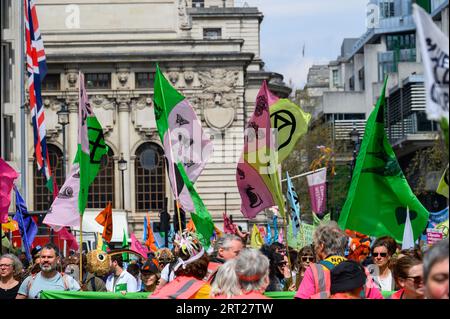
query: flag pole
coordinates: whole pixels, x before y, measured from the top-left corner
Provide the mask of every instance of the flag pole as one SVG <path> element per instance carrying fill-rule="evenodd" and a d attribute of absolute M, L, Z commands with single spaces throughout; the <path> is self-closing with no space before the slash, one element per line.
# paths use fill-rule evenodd
<path fill-rule="evenodd" d="M 179 208 L 178 187 L 175 174 L 175 169 L 174 165 L 171 165 L 172 167 L 168 169 L 172 176 L 172 180 L 173 180 L 175 190 L 174 194 L 176 202 L 176 206 L 179 224 L 179 230 L 180 236 L 182 233 L 182 229 L 180 212 Z M 168 133 L 168 138 L 170 151 L 172 159 L 172 162 L 173 162 L 174 159 L 172 149 L 171 137 L 171 133 L 169 125 L 167 129 Z M 165 90 L 161 89 L 162 99 L 162 100 L 164 104 L 164 110 L 166 110 L 164 91 Z M 161 76 L 159 76 L 160 87 L 162 88 L 162 83 Z M 159 70 L 159 65 L 157 62 L 157 67 Z M 163 115 L 167 117 L 167 113 Z M 173 164 L 177 164 L 178 163 L 171 163 Z"/>
<path fill-rule="evenodd" d="M 82 227 L 83 215 L 81 215 L 80 218 L 80 237 L 79 254 L 79 263 L 80 261 L 79 268 L 80 272 L 79 270 L 80 278 L 79 276 L 80 282 L 80 286 L 82 286 L 83 271 L 82 264 L 82 247 L 83 242 L 82 233 Z"/>

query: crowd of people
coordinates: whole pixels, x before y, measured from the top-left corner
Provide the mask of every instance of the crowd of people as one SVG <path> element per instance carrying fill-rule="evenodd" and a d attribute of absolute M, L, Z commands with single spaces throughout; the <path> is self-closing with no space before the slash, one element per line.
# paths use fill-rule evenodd
<path fill-rule="evenodd" d="M 80 257 L 77 253 L 63 259 L 56 246 L 50 243 L 42 247 L 35 247 L 32 252 L 33 261 L 28 265 L 26 257 L 7 254 L 0 256 L 0 299 L 38 299 L 43 290 L 115 292 L 126 293 L 147 292 L 150 299 L 268 299 L 271 292 L 289 291 L 297 299 L 449 299 L 449 243 L 447 238 L 422 251 L 418 248 L 403 251 L 393 238 L 385 236 L 371 242 L 366 240 L 354 245 L 347 233 L 341 230 L 334 221 L 318 225 L 314 233 L 312 245 L 296 250 L 278 243 L 263 246 L 259 249 L 247 247 L 247 237 L 228 234 L 223 235 L 214 242 L 213 249 L 206 251 L 193 232 L 176 233 L 173 250 L 163 248 L 149 254 L 147 259 L 132 258 L 125 264 L 122 254 L 111 254 L 109 262 L 109 272 L 101 273 L 88 267 L 86 255 L 82 255 L 82 275 L 80 279 Z"/>

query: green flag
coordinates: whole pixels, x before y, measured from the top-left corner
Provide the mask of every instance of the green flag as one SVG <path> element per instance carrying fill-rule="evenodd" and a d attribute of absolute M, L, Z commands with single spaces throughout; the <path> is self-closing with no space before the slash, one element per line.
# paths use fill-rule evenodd
<path fill-rule="evenodd" d="M 123 230 L 123 237 L 122 248 L 124 249 L 128 249 L 129 247 L 128 243 L 128 239 L 126 235 L 125 230 Z M 122 253 L 122 258 L 124 262 L 128 262 L 129 260 L 129 258 L 128 253 Z"/>
<path fill-rule="evenodd" d="M 394 152 L 387 138 L 384 127 L 385 90 L 387 82 L 386 78 L 378 101 L 367 122 L 361 148 L 357 158 L 356 164 L 347 198 L 339 218 L 339 226 L 343 229 L 349 229 L 369 235 L 378 237 L 386 235 L 392 236 L 398 242 L 402 242 L 408 206 L 415 240 L 419 237 L 426 226 L 428 221 L 428 212 L 413 193 L 399 165 Z"/>
<path fill-rule="evenodd" d="M 195 209 L 195 213 L 191 213 L 191 217 L 193 221 L 195 226 L 198 239 L 199 239 L 206 251 L 210 246 L 210 239 L 213 234 L 214 228 L 214 224 L 211 215 L 208 211 L 200 197 L 196 191 L 192 183 L 187 176 L 187 175 L 182 164 L 178 163 L 177 165 L 180 173 L 193 201 Z"/>
<path fill-rule="evenodd" d="M 448 165 L 444 172 L 438 185 L 438 187 L 436 191 L 436 193 L 440 194 L 448 198 L 449 198 L 449 192 L 448 171 L 449 167 Z"/>
<path fill-rule="evenodd" d="M 79 86 L 79 115 L 78 138 L 78 149 L 74 163 L 79 163 L 80 187 L 78 198 L 78 203 L 79 213 L 83 215 L 87 203 L 89 187 L 97 175 L 100 169 L 102 157 L 107 154 L 108 148 L 105 143 L 103 132 L 102 128 L 94 113 L 92 108 L 89 103 L 86 91 L 84 85 L 84 76 L 80 71 L 79 76 L 80 85 Z"/>

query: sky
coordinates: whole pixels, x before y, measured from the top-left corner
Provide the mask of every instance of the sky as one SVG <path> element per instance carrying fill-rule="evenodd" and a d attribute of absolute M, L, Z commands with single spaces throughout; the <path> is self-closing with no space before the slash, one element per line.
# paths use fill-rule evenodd
<path fill-rule="evenodd" d="M 358 38 L 366 31 L 366 7 L 369 0 L 235 0 L 236 6 L 242 6 L 246 1 L 249 7 L 257 6 L 264 16 L 261 26 L 261 57 L 266 64 L 264 70 L 280 73 L 284 76 L 284 80 L 287 85 L 291 79 L 295 88 L 303 88 L 306 82 L 308 70 L 313 64 L 327 64 L 330 60 L 335 60 L 340 54 L 341 45 L 344 38 Z M 305 46 L 305 55 L 301 54 Z"/>

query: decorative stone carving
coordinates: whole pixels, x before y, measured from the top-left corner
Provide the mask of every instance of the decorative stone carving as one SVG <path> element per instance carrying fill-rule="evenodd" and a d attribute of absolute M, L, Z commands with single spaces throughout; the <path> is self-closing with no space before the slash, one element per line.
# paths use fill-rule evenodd
<path fill-rule="evenodd" d="M 187 0 L 178 0 L 178 8 L 179 22 L 179 26 L 181 30 L 188 30 L 192 29 L 192 21 L 190 16 L 187 11 L 188 5 Z"/>
<path fill-rule="evenodd" d="M 239 71 L 228 71 L 224 69 L 217 68 L 210 71 L 203 71 L 199 72 L 199 80 L 203 89 L 204 94 L 200 96 L 203 113 L 203 117 L 208 126 L 214 129 L 222 131 L 231 126 L 236 116 L 236 108 L 238 101 L 238 96 L 234 92 L 234 88 L 239 79 Z"/>
<path fill-rule="evenodd" d="M 153 106 L 153 102 L 150 96 L 140 96 L 140 97 L 136 99 L 132 99 L 131 106 L 132 110 L 136 109 L 138 110 L 142 110 L 147 107 L 151 107 Z"/>
<path fill-rule="evenodd" d="M 120 95 L 116 97 L 116 104 L 117 102 L 119 112 L 129 112 L 131 99 L 129 96 L 125 95 Z"/>
<path fill-rule="evenodd" d="M 192 84 L 193 80 L 194 80 L 195 74 L 193 71 L 189 70 L 188 70 L 184 72 L 184 79 L 187 85 L 188 83 L 188 85 Z"/>
<path fill-rule="evenodd" d="M 115 108 L 115 101 L 109 99 L 105 96 L 101 95 L 96 95 L 90 99 L 93 105 L 97 108 L 103 107 L 103 109 L 108 110 L 114 110 Z"/>
<path fill-rule="evenodd" d="M 171 83 L 175 86 L 178 81 L 179 77 L 179 73 L 175 71 L 171 71 L 168 73 L 168 77 Z"/>
<path fill-rule="evenodd" d="M 117 74 L 117 78 L 119 82 L 122 87 L 125 87 L 128 81 L 129 75 L 129 71 L 119 71 Z"/>
<path fill-rule="evenodd" d="M 76 88 L 76 86 L 78 79 L 78 72 L 75 70 L 68 70 L 66 73 L 67 83 L 69 84 L 69 88 Z"/>

